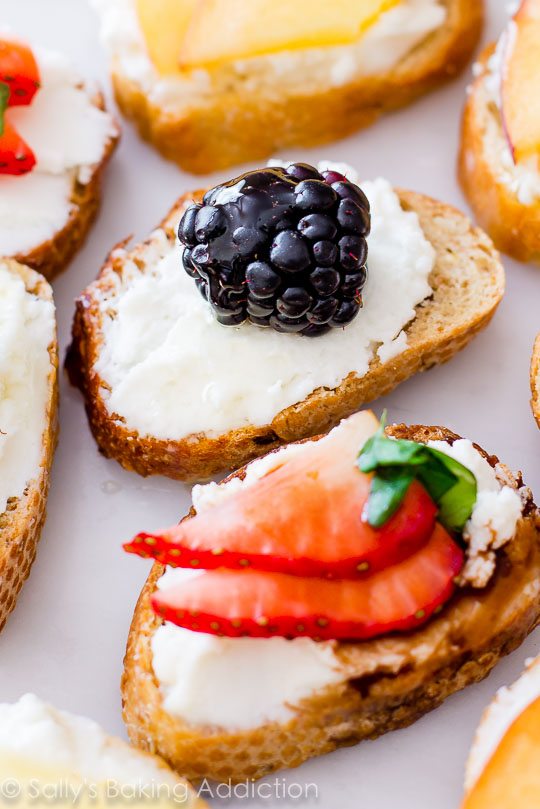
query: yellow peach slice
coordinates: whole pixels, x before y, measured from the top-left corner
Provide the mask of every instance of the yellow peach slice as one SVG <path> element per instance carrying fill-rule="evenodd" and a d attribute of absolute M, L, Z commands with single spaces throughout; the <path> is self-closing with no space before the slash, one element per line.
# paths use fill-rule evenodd
<path fill-rule="evenodd" d="M 132 809 L 141 809 L 145 806 L 155 809 L 194 808 L 193 796 L 186 787 L 186 792 L 180 789 L 176 800 L 173 788 L 165 786 L 169 782 L 150 784 L 144 790 L 135 784 L 124 784 L 112 779 L 106 782 L 95 782 L 65 768 L 39 765 L 26 755 L 4 753 L 0 754 L 0 806 L 12 805 L 24 809 L 42 806 L 71 806 L 80 809 L 110 809 L 114 806 L 128 806 Z"/>
<path fill-rule="evenodd" d="M 540 699 L 536 699 L 519 717 L 511 726 L 504 737 L 476 783 L 465 799 L 461 809 L 538 809 L 540 803 Z"/>
<path fill-rule="evenodd" d="M 195 10 L 198 4 L 198 0 L 135 0 L 135 7 L 150 59 L 161 75 L 168 75 L 178 73 L 181 46 L 192 19 Z"/>
<path fill-rule="evenodd" d="M 514 156 L 515 162 L 537 160 L 540 155 L 540 0 L 523 0 L 508 30 L 502 79 L 502 115 L 505 132 Z"/>
<path fill-rule="evenodd" d="M 252 57 L 290 49 L 327 46 L 352 43 L 360 39 L 363 33 L 375 23 L 384 12 L 397 5 L 401 0 L 201 0 L 180 50 L 180 65 L 185 68 L 205 66 L 214 63 Z"/>

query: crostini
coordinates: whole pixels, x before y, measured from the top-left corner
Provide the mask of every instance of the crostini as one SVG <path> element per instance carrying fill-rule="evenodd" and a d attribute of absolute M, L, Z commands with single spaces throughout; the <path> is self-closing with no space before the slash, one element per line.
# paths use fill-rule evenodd
<path fill-rule="evenodd" d="M 525 672 L 511 687 L 501 689 L 482 717 L 467 764 L 466 773 L 466 795 L 461 809 L 515 809 L 536 809 L 540 804 L 540 775 L 538 764 L 540 753 L 540 658 L 528 662 Z"/>
<path fill-rule="evenodd" d="M 2 785 L 1 805 L 31 806 L 70 803 L 84 808 L 95 807 L 103 809 L 107 806 L 125 804 L 135 807 L 141 807 L 150 803 L 160 809 L 177 806 L 187 809 L 205 809 L 206 803 L 198 798 L 188 783 L 176 775 L 158 756 L 136 750 L 121 740 L 108 735 L 93 721 L 58 710 L 31 694 L 27 694 L 14 704 L 0 704 L 0 777 Z"/>
<path fill-rule="evenodd" d="M 459 175 L 462 186 L 479 222 L 488 232 L 499 249 L 522 261 L 540 261 L 540 104 L 536 101 L 540 96 L 540 60 L 538 46 L 540 39 L 540 0 L 523 0 L 497 45 L 488 45 L 476 67 L 474 83 L 470 89 L 464 112 L 459 161 Z"/>
<path fill-rule="evenodd" d="M 206 173 L 236 164 L 268 157 L 279 149 L 296 145 L 315 145 L 342 137 L 375 121 L 382 113 L 406 104 L 457 74 L 469 61 L 482 29 L 484 0 L 341 0 L 338 4 L 309 0 L 233 0 L 93 0 L 102 20 L 104 37 L 111 52 L 113 83 L 119 107 L 137 126 L 142 136 L 164 155 L 191 172 Z"/>
<path fill-rule="evenodd" d="M 62 54 L 30 46 L 10 36 L 0 35 L 0 255 L 10 257 L 39 271 L 49 280 L 64 269 L 82 245 L 99 208 L 103 171 L 114 150 L 119 134 L 118 126 L 105 110 L 102 95 L 85 85 L 70 63 Z"/>
<path fill-rule="evenodd" d="M 297 765 L 311 757 L 410 724 L 454 692 L 485 677 L 501 657 L 518 646 L 540 619 L 540 540 L 537 511 L 524 481 L 474 444 L 441 427 L 395 425 L 384 430 L 372 413 L 365 411 L 351 416 L 326 436 L 287 446 L 259 459 L 220 483 L 194 487 L 192 512 L 176 527 L 154 533 L 141 533 L 125 545 L 128 551 L 157 561 L 139 599 L 128 640 L 123 687 L 125 721 L 133 744 L 159 753 L 184 776 L 240 780 Z"/>
<path fill-rule="evenodd" d="M 0 578 L 0 629 L 4 626 L 33 563 L 45 516 L 50 474 L 57 437 L 58 363 L 54 304 L 49 284 L 36 272 L 11 260 L 0 260 Z"/>
<path fill-rule="evenodd" d="M 112 251 L 98 278 L 78 299 L 67 365 L 72 381 L 82 389 L 92 431 L 102 452 L 142 475 L 161 474 L 183 480 L 203 480 L 225 469 L 233 470 L 278 445 L 327 431 L 345 417 L 414 374 L 449 359 L 489 322 L 504 294 L 504 272 L 490 240 L 458 211 L 424 196 L 394 189 L 381 179 L 358 186 L 351 168 L 320 165 L 321 171 L 302 163 L 254 171 L 205 193 L 183 196 L 149 239 L 130 250 L 123 243 Z"/>

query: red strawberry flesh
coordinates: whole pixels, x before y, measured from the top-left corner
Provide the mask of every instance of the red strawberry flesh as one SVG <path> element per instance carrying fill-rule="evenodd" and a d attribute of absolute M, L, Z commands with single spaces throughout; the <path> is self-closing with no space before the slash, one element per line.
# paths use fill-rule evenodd
<path fill-rule="evenodd" d="M 40 86 L 40 75 L 36 61 L 31 49 L 21 42 L 1 40 L 0 45 L 0 82 L 5 83 L 9 89 L 8 106 L 29 105 Z"/>
<path fill-rule="evenodd" d="M 0 138 L 0 174 L 15 175 L 20 175 L 28 173 L 35 166 L 36 162 L 34 153 L 23 139 L 9 123 L 10 122 L 4 121 L 4 131 Z"/>
<path fill-rule="evenodd" d="M 265 638 L 276 636 L 291 638 L 304 636 L 319 640 L 363 640 L 396 631 L 412 630 L 423 624 L 450 598 L 454 590 L 454 579 L 463 566 L 463 552 L 441 525 L 437 524 L 428 543 L 405 561 L 362 580 L 352 581 L 333 581 L 303 578 L 275 573 L 218 571 L 206 572 L 171 589 L 155 592 L 151 603 L 155 612 L 164 619 L 184 628 L 201 632 L 232 637 L 247 636 Z"/>
<path fill-rule="evenodd" d="M 381 529 L 373 529 L 362 517 L 369 494 L 370 477 L 360 472 L 354 461 L 366 439 L 366 416 L 372 433 L 377 425 L 372 415 L 362 413 L 352 417 L 324 439 L 303 444 L 299 452 L 282 459 L 276 454 L 276 468 L 264 477 L 232 494 L 212 507 L 168 530 L 154 534 L 140 534 L 125 546 L 126 550 L 171 566 L 212 570 L 223 567 L 234 570 L 249 568 L 299 576 L 329 578 L 358 578 L 398 563 L 417 551 L 427 542 L 433 530 L 437 510 L 434 503 L 420 483 L 414 481 L 400 509 Z"/>

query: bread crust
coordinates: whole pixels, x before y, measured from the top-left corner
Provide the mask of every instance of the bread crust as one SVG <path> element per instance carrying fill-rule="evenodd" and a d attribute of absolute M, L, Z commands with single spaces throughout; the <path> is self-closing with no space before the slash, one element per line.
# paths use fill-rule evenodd
<path fill-rule="evenodd" d="M 484 0 L 444 0 L 449 12 L 446 24 L 415 49 L 392 70 L 373 76 L 358 76 L 343 85 L 315 93 L 284 92 L 280 96 L 263 92 L 260 87 L 251 92 L 245 84 L 218 94 L 201 104 L 192 103 L 184 112 L 177 113 L 154 102 L 141 85 L 123 72 L 118 58 L 113 57 L 112 79 L 117 102 L 124 115 L 134 121 L 142 137 L 153 145 L 166 157 L 190 172 L 204 174 L 236 164 L 268 157 L 283 148 L 297 146 L 314 146 L 344 137 L 373 123 L 384 113 L 404 106 L 458 74 L 470 60 L 482 30 L 484 14 Z"/>
<path fill-rule="evenodd" d="M 325 432 L 372 400 L 387 393 L 414 374 L 448 360 L 489 323 L 504 293 L 504 270 L 490 241 L 480 230 L 473 228 L 465 216 L 452 208 L 422 195 L 399 191 L 402 207 L 418 212 L 422 229 L 437 252 L 436 266 L 429 280 L 435 293 L 428 303 L 418 306 L 416 319 L 407 327 L 409 346 L 403 353 L 385 363 L 374 358 L 367 374 L 360 378 L 351 373 L 336 390 L 318 389 L 303 401 L 277 414 L 271 423 L 261 427 L 245 427 L 217 437 L 193 435 L 181 440 L 162 440 L 140 435 L 107 409 L 107 387 L 94 368 L 102 343 L 99 294 L 112 287 L 122 272 L 123 260 L 113 251 L 101 271 L 97 281 L 88 287 L 77 302 L 73 328 L 73 341 L 65 361 L 71 380 L 83 393 L 91 429 L 102 453 L 117 460 L 125 468 L 143 475 L 160 474 L 184 481 L 204 480 L 224 470 L 232 470 L 282 444 Z M 184 208 L 202 192 L 180 198 L 162 225 L 171 239 L 175 239 L 175 226 Z M 129 254 L 137 258 L 137 247 Z"/>
<path fill-rule="evenodd" d="M 525 506 L 513 540 L 498 553 L 497 572 L 486 590 L 461 590 L 439 616 L 414 633 L 384 637 L 360 643 L 338 643 L 336 652 L 347 673 L 343 683 L 332 686 L 302 702 L 288 724 L 269 723 L 253 730 L 231 732 L 219 727 L 191 726 L 165 712 L 158 682 L 152 668 L 151 638 L 162 621 L 153 612 L 149 601 L 164 568 L 155 564 L 139 598 L 128 639 L 122 685 L 124 718 L 132 744 L 160 754 L 174 768 L 191 779 L 210 777 L 218 780 L 258 778 L 278 769 L 295 767 L 309 758 L 407 726 L 442 703 L 451 694 L 486 677 L 501 657 L 515 649 L 540 621 L 540 523 L 538 513 L 519 475 L 515 478 L 504 466 L 496 466 L 505 483 L 521 490 Z M 441 427 L 397 425 L 387 431 L 398 437 L 421 441 L 435 439 L 453 442 L 458 436 Z M 498 458 L 484 454 L 495 468 Z"/>
<path fill-rule="evenodd" d="M 522 204 L 513 190 L 504 182 L 497 152 L 497 140 L 504 136 L 501 131 L 500 112 L 489 100 L 485 90 L 485 78 L 488 60 L 496 48 L 493 44 L 486 48 L 480 58 L 480 63 L 484 68 L 476 78 L 470 90 L 463 114 L 460 151 L 458 161 L 458 175 L 463 189 L 480 225 L 488 232 L 499 250 L 525 262 L 540 262 L 540 199 L 530 205 Z"/>
<path fill-rule="evenodd" d="M 530 381 L 532 397 L 531 402 L 532 411 L 539 428 L 540 428 L 540 333 L 536 339 L 534 344 L 530 370 Z"/>
<path fill-rule="evenodd" d="M 108 138 L 101 160 L 92 167 L 89 183 L 80 183 L 74 171 L 72 182 L 72 190 L 70 200 L 72 206 L 69 218 L 64 227 L 55 233 L 53 237 L 37 246 L 27 253 L 16 254 L 13 258 L 18 262 L 39 272 L 50 281 L 65 270 L 75 255 L 82 247 L 99 211 L 101 203 L 103 177 L 106 167 L 114 152 L 119 141 L 120 131 L 115 122 L 116 134 Z M 104 97 L 98 93 L 93 101 L 99 109 L 105 110 Z"/>
<path fill-rule="evenodd" d="M 46 430 L 43 439 L 39 473 L 26 489 L 22 497 L 9 499 L 7 509 L 0 517 L 0 630 L 4 626 L 8 616 L 14 608 L 20 591 L 30 572 L 36 553 L 37 547 L 45 517 L 52 463 L 58 435 L 58 351 L 56 337 L 49 347 L 49 354 L 51 362 L 48 384 Z M 52 290 L 46 281 L 37 273 L 29 268 L 8 259 L 4 261 L 12 271 L 23 278 L 27 290 L 46 300 L 52 300 Z"/>

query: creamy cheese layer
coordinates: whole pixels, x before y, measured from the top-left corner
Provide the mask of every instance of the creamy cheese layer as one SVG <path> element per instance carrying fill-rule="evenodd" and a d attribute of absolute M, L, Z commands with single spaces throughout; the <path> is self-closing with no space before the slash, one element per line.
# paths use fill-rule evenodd
<path fill-rule="evenodd" d="M 23 280 L 8 269 L 7 265 L 0 263 L 0 514 L 4 512 L 9 498 L 21 496 L 29 483 L 38 476 L 41 463 L 43 436 L 46 429 L 47 407 L 51 362 L 48 349 L 55 337 L 55 313 L 53 304 L 27 292 Z"/>
<path fill-rule="evenodd" d="M 468 439 L 460 439 L 451 445 L 443 441 L 429 441 L 429 445 L 455 459 L 473 472 L 477 481 L 477 498 L 470 518 L 465 526 L 463 536 L 467 546 L 467 561 L 461 577 L 465 582 L 479 588 L 486 587 L 495 570 L 496 562 L 495 552 L 506 544 L 514 536 L 517 524 L 522 515 L 523 505 L 518 492 L 512 488 L 499 482 L 495 470 Z"/>
<path fill-rule="evenodd" d="M 0 704 L 0 756 L 10 754 L 37 766 L 59 768 L 97 783 L 101 783 L 113 779 L 124 784 L 164 783 L 172 786 L 177 783 L 177 778 L 156 760 L 141 753 L 120 740 L 109 736 L 94 721 L 57 710 L 30 693 L 13 704 Z"/>

